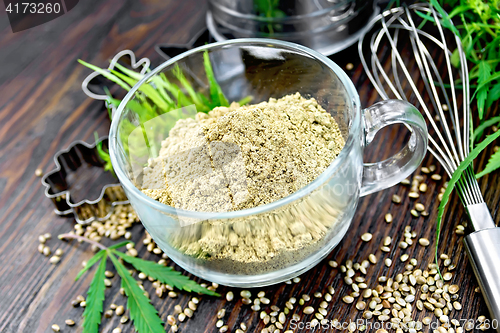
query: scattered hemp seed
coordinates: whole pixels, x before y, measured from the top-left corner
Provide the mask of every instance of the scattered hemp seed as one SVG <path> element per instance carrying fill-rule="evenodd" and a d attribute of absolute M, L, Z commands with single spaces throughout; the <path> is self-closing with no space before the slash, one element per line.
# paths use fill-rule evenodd
<path fill-rule="evenodd" d="M 442 176 L 438 174 L 433 174 L 431 177 L 432 179 L 438 181 L 442 179 Z"/>
<path fill-rule="evenodd" d="M 392 197 L 392 201 L 397 204 L 400 204 L 401 202 L 401 197 L 395 194 Z"/>
<path fill-rule="evenodd" d="M 384 262 L 384 264 L 388 267 L 390 267 L 392 264 L 392 260 L 390 258 L 386 258 Z"/>
<path fill-rule="evenodd" d="M 361 235 L 361 239 L 366 242 L 369 242 L 372 238 L 372 234 L 368 233 L 363 233 L 365 234 Z"/>
<path fill-rule="evenodd" d="M 419 240 L 419 244 L 422 246 L 427 247 L 430 243 L 428 239 L 426 238 L 420 238 Z"/>
<path fill-rule="evenodd" d="M 115 311 L 116 315 L 120 316 L 124 314 L 125 311 L 124 306 L 121 305 L 117 307 Z"/>
<path fill-rule="evenodd" d="M 226 296 L 226 300 L 229 302 L 230 302 L 234 299 L 234 295 L 232 291 L 228 291 L 230 292 L 227 292 Z"/>
<path fill-rule="evenodd" d="M 54 332 L 60 332 L 60 328 L 57 324 L 53 324 L 51 327 Z"/>
<path fill-rule="evenodd" d="M 65 322 L 66 325 L 70 326 L 74 326 L 75 324 L 75 322 L 71 319 L 66 319 Z"/>
<path fill-rule="evenodd" d="M 49 261 L 50 263 L 55 265 L 56 264 L 60 261 L 60 257 L 55 255 L 53 256 L 49 259 Z"/>
<path fill-rule="evenodd" d="M 418 192 L 412 191 L 407 195 L 411 198 L 414 199 L 420 198 L 418 197 L 420 196 Z"/>
<path fill-rule="evenodd" d="M 342 299 L 344 302 L 348 304 L 353 303 L 354 299 L 352 296 L 344 296 Z"/>
<path fill-rule="evenodd" d="M 425 206 L 424 205 L 420 203 L 416 203 L 415 205 L 415 209 L 419 212 L 421 212 L 425 210 Z"/>
<path fill-rule="evenodd" d="M 43 175 L 43 173 L 42 169 L 38 168 L 35 170 L 35 176 L 40 177 L 44 176 Z"/>
<path fill-rule="evenodd" d="M 388 213 L 385 215 L 385 220 L 387 223 L 391 223 L 393 221 L 393 217 L 392 214 Z"/>
<path fill-rule="evenodd" d="M 444 274 L 443 275 L 443 279 L 446 281 L 450 281 L 452 278 L 452 273 L 448 272 Z"/>
<path fill-rule="evenodd" d="M 351 63 L 347 63 L 346 66 L 346 70 L 352 70 L 354 67 L 355 66 Z"/>
<path fill-rule="evenodd" d="M 308 306 L 304 308 L 303 313 L 306 314 L 310 314 L 314 313 L 315 309 L 313 307 L 309 306 Z"/>

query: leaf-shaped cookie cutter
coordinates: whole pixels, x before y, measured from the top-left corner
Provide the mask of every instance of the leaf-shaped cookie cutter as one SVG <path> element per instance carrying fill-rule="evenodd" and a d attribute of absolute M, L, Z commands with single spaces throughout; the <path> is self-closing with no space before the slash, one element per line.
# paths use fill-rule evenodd
<path fill-rule="evenodd" d="M 54 157 L 55 169 L 44 175 L 41 181 L 45 188 L 45 196 L 52 200 L 56 208 L 54 211 L 57 215 L 66 216 L 73 214 L 77 222 L 81 224 L 87 224 L 93 221 L 103 221 L 109 218 L 112 212 L 114 206 L 130 203 L 129 202 L 120 184 L 110 184 L 104 185 L 97 199 L 93 200 L 82 200 L 76 203 L 71 202 L 71 189 L 69 189 L 66 179 L 70 170 L 75 171 L 86 163 L 93 166 L 102 167 L 104 164 L 98 155 L 97 144 L 101 142 L 106 147 L 108 143 L 107 137 L 102 137 L 94 144 L 89 144 L 83 141 L 75 141 L 67 148 L 56 153 Z"/>

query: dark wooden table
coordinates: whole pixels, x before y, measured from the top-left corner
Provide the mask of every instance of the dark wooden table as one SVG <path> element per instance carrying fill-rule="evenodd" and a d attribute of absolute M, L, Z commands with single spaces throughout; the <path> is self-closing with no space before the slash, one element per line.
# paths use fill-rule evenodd
<path fill-rule="evenodd" d="M 76 283 L 73 279 L 81 267 L 81 262 L 93 256 L 90 247 L 84 244 L 60 242 L 55 236 L 73 229 L 74 219 L 55 216 L 52 204 L 44 195 L 40 180 L 35 174 L 37 167 L 47 172 L 54 168 L 53 157 L 58 150 L 65 148 L 74 140 L 93 142 L 93 132 L 106 136 L 109 126 L 109 120 L 101 102 L 88 99 L 79 86 L 89 70 L 77 64 L 79 58 L 104 67 L 112 56 L 124 49 L 131 49 L 140 57 L 150 57 L 154 66 L 162 61 L 153 49 L 156 43 L 184 43 L 204 26 L 206 3 L 199 1 L 150 0 L 134 1 L 112 0 L 84 0 L 67 14 L 53 21 L 23 32 L 12 33 L 3 6 L 0 15 L 0 296 L 0 332 L 49 332 L 52 324 L 58 324 L 63 332 L 80 332 L 82 308 L 72 308 L 70 302 L 77 295 L 86 293 L 92 274 L 87 274 Z M 380 257 L 379 243 L 387 234 L 399 241 L 405 226 L 410 224 L 419 236 L 431 239 L 430 247 L 412 246 L 407 253 L 418 259 L 420 268 L 433 261 L 433 247 L 437 206 L 437 192 L 446 180 L 432 181 L 426 176 L 429 190 L 418 200 L 429 207 L 430 217 L 413 218 L 409 211 L 415 203 L 407 197 L 409 189 L 401 185 L 362 198 L 348 235 L 326 260 L 303 275 L 300 284 L 282 284 L 262 289 L 270 296 L 272 303 L 282 308 L 289 298 L 324 290 L 331 285 L 336 289 L 327 318 L 347 321 L 361 318 L 361 312 L 339 300 L 350 292 L 337 269 L 333 269 L 326 263 L 333 259 L 341 263 L 348 259 L 360 261 L 375 253 Z M 480 315 L 488 315 L 482 296 L 474 291 L 477 285 L 463 248 L 462 237 L 454 233 L 455 226 L 467 217 L 455 194 L 447 210 L 441 241 L 441 250 L 448 254 L 457 268 L 452 282 L 461 286 L 460 299 L 464 309 L 452 316 L 459 319 L 475 319 Z M 244 321 L 250 332 L 259 332 L 264 326 L 258 315 L 239 300 L 228 303 L 223 299 L 203 297 L 193 318 L 180 325 L 180 332 L 215 332 L 216 312 L 223 307 L 228 313 L 225 320 L 232 332 Z M 378 98 L 362 71 L 355 47 L 350 48 L 332 57 L 343 69 L 349 61 L 355 68 L 347 71 L 358 88 L 364 105 L 373 104 Z M 378 160 L 395 152 L 390 146 L 406 131 L 400 127 L 383 132 L 378 141 L 368 148 L 365 156 L 368 161 Z M 500 178 L 497 172 L 480 179 L 480 186 L 495 220 L 499 221 Z M 377 277 L 404 271 L 404 264 L 397 260 L 402 251 L 394 244 L 389 255 L 395 259 L 392 268 L 385 267 L 381 260 L 368 271 L 368 285 L 375 286 Z M 178 299 L 156 297 L 150 283 L 144 283 L 152 296 L 152 301 L 164 321 L 177 303 L 185 307 L 190 295 L 181 291 Z M 54 236 L 49 245 L 54 249 L 60 246 L 65 252 L 59 265 L 50 265 L 48 259 L 37 252 L 38 235 L 49 232 Z M 125 332 L 134 332 L 130 322 L 123 326 L 116 316 L 102 321 L 101 332 L 109 332 L 118 325 Z M 105 310 L 112 303 L 125 304 L 125 298 L 118 293 L 118 283 L 106 291 Z M 134 233 L 140 256 L 158 260 L 156 255 L 148 253 L 140 241 L 142 226 L 137 224 Z M 484 166 L 491 151 L 478 157 L 476 168 Z M 374 237 L 370 243 L 361 242 L 360 234 L 372 232 Z M 393 194 L 401 194 L 403 201 L 399 206 L 390 202 Z M 394 222 L 387 224 L 383 218 L 388 211 L 394 215 Z M 76 327 L 66 327 L 63 321 L 68 318 L 76 320 Z M 434 158 L 428 156 L 422 165 L 435 164 Z M 317 308 L 321 300 L 313 300 L 311 304 Z M 231 288 L 219 287 L 222 294 Z M 306 316 L 303 320 L 311 320 L 313 316 Z"/>

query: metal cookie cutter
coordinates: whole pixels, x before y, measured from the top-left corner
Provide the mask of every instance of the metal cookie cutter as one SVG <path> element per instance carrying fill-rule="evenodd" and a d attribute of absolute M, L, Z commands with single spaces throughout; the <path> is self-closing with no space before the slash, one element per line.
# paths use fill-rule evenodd
<path fill-rule="evenodd" d="M 213 42 L 214 40 L 207 28 L 203 28 L 196 33 L 187 43 L 183 44 L 177 44 L 171 43 L 159 44 L 155 46 L 155 50 L 164 58 L 168 60 L 182 53 L 202 45 Z"/>
<path fill-rule="evenodd" d="M 92 166 L 103 167 L 104 163 L 98 154 L 97 148 L 97 144 L 102 142 L 103 147 L 108 147 L 108 138 L 104 137 L 99 139 L 96 143 L 92 145 L 82 141 L 74 141 L 67 149 L 59 151 L 54 157 L 56 168 L 52 171 L 46 174 L 42 179 L 42 184 L 46 187 L 45 192 L 46 197 L 52 200 L 55 206 L 55 213 L 62 216 L 67 216 L 74 213 L 76 221 L 81 224 L 86 224 L 95 220 L 102 221 L 107 219 L 111 214 L 114 206 L 129 203 L 124 191 L 120 184 L 108 184 L 103 187 L 98 197 L 94 200 L 82 200 L 76 203 L 72 202 L 70 179 L 78 169 L 87 166 Z"/>

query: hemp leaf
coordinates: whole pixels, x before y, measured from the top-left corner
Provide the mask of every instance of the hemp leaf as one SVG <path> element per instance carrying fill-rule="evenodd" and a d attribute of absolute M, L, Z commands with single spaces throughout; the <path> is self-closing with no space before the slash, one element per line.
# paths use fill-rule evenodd
<path fill-rule="evenodd" d="M 98 327 L 101 322 L 105 292 L 105 286 L 104 282 L 105 278 L 106 258 L 106 253 L 99 256 L 101 261 L 89 287 L 86 300 L 86 306 L 83 315 L 84 320 L 83 325 L 83 331 L 89 333 L 99 333 Z"/>
<path fill-rule="evenodd" d="M 500 150 L 490 156 L 486 166 L 481 172 L 476 175 L 476 178 L 479 178 L 499 168 L 500 168 Z"/>
<path fill-rule="evenodd" d="M 164 333 L 163 323 L 154 307 L 150 302 L 149 298 L 145 296 L 143 291 L 139 287 L 136 280 L 131 275 L 127 269 L 112 255 L 109 255 L 116 269 L 118 274 L 121 278 L 121 285 L 125 292 L 128 298 L 127 301 L 127 308 L 129 309 L 130 317 L 137 332 L 142 333 L 150 332 L 153 333 Z"/>
<path fill-rule="evenodd" d="M 487 137 L 473 149 L 470 153 L 460 164 L 453 174 L 444 193 L 438 208 L 436 236 L 435 256 L 436 266 L 438 263 L 438 254 L 439 238 L 441 229 L 442 219 L 444 212 L 444 210 L 449 200 L 452 191 L 457 183 L 458 183 L 458 186 L 462 186 L 459 181 L 464 180 L 461 178 L 463 174 L 469 167 L 475 158 L 492 142 L 500 136 L 500 131 L 498 131 L 493 134 Z M 441 275 L 438 265 L 438 272 L 441 277 Z"/>
<path fill-rule="evenodd" d="M 483 119 L 484 110 L 485 102 L 486 102 L 490 86 L 489 80 L 491 76 L 491 66 L 485 61 L 480 61 L 478 69 L 478 84 L 483 86 L 482 88 L 476 90 L 477 96 L 477 101 L 479 116 L 480 119 Z"/>
<path fill-rule="evenodd" d="M 82 236 L 71 234 L 61 234 L 58 239 L 79 239 L 97 246 L 102 249 L 92 257 L 78 274 L 76 280 L 97 263 L 99 264 L 88 290 L 86 301 L 86 307 L 84 312 L 83 333 L 97 333 L 101 322 L 105 292 L 105 271 L 107 258 L 110 258 L 112 263 L 121 279 L 121 285 L 127 297 L 127 306 L 136 331 L 140 333 L 164 333 L 163 322 L 159 316 L 157 311 L 146 296 L 128 270 L 117 258 L 118 257 L 130 264 L 136 269 L 164 283 L 169 284 L 181 290 L 196 292 L 212 296 L 220 296 L 219 294 L 202 287 L 179 272 L 170 267 L 163 266 L 154 262 L 132 257 L 117 250 L 131 242 L 125 241 L 108 247 Z"/>
<path fill-rule="evenodd" d="M 118 256 L 138 270 L 155 279 L 163 283 L 168 284 L 181 290 L 184 290 L 190 292 L 198 292 L 213 296 L 219 296 L 219 294 L 202 287 L 198 284 L 182 274 L 171 267 L 164 266 L 151 261 L 147 261 L 134 257 L 128 255 L 121 252 L 115 252 Z"/>

